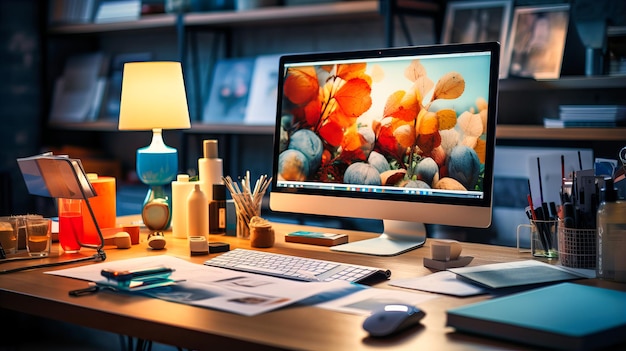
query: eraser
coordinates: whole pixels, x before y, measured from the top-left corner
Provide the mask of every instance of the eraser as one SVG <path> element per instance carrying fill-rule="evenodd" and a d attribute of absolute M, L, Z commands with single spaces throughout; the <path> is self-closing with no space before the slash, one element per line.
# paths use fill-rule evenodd
<path fill-rule="evenodd" d="M 215 253 L 226 252 L 230 250 L 230 247 L 228 243 L 222 242 L 210 242 L 208 246 L 209 246 L 209 252 L 211 253 Z"/>
<path fill-rule="evenodd" d="M 119 232 L 114 235 L 114 242 L 117 248 L 120 249 L 127 249 L 131 247 L 131 240 L 130 235 L 126 232 Z"/>
<path fill-rule="evenodd" d="M 206 238 L 203 236 L 190 236 L 189 239 L 190 251 L 192 255 L 204 254 L 208 254 L 208 248 Z"/>

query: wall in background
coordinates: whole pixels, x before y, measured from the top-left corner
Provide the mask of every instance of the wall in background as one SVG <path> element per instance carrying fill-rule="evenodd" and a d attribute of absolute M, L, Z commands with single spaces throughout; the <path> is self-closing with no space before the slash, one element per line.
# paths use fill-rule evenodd
<path fill-rule="evenodd" d="M 34 155 L 40 150 L 41 132 L 41 63 L 42 59 L 41 46 L 41 37 L 38 27 L 41 2 L 33 0 L 2 0 L 0 4 L 0 63 L 0 118 L 2 125 L 0 132 L 0 215 L 25 213 L 32 209 L 32 201 L 40 201 L 27 195 L 26 189 L 17 165 L 16 158 Z"/>

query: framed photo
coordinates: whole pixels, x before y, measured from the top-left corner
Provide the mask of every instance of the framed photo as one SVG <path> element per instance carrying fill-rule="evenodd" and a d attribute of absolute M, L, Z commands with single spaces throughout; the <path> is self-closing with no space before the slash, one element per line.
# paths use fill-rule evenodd
<path fill-rule="evenodd" d="M 569 21 L 569 5 L 530 7 L 519 7 L 515 9 L 507 52 L 507 58 L 509 70 L 507 75 L 522 77 L 529 77 L 537 79 L 555 79 L 560 77 L 560 73 Z"/>
<path fill-rule="evenodd" d="M 261 125 L 272 125 L 275 123 L 276 115 L 278 84 L 278 72 L 280 55 L 262 55 L 255 58 L 254 70 L 251 82 L 251 87 L 249 100 L 246 108 L 246 112 L 244 121 L 246 124 Z"/>
<path fill-rule="evenodd" d="M 449 2 L 446 11 L 442 41 L 444 44 L 453 43 L 463 43 L 497 41 L 501 43 L 501 63 L 506 51 L 506 40 L 508 35 L 509 25 L 512 9 L 512 0 L 493 0 L 489 1 L 457 1 Z M 501 65 L 500 74 L 501 77 L 506 76 L 507 68 Z"/>
<path fill-rule="evenodd" d="M 233 124 L 238 124 L 243 122 L 245 117 L 247 105 L 250 93 L 251 80 L 254 67 L 254 58 L 238 58 L 236 59 L 223 59 L 218 61 L 215 67 L 208 100 L 205 106 L 203 116 L 203 122 Z"/>

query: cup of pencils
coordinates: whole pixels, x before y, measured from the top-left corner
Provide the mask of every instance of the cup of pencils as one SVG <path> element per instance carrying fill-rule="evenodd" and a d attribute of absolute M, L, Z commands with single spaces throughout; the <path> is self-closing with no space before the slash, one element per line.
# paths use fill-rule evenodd
<path fill-rule="evenodd" d="M 530 219 L 530 224 L 520 224 L 517 228 L 517 236 L 519 240 L 522 231 L 525 229 L 530 231 L 530 250 L 533 257 L 552 259 L 558 259 L 558 220 L 554 219 L 540 220 L 542 219 Z"/>
<path fill-rule="evenodd" d="M 228 176 L 222 178 L 225 185 L 230 192 L 235 206 L 236 216 L 236 234 L 237 238 L 250 239 L 250 222 L 253 217 L 261 215 L 261 205 L 263 197 L 268 188 L 271 183 L 271 177 L 268 178 L 267 175 L 263 175 L 254 182 L 254 187 L 252 183 L 249 170 L 239 184 L 234 181 Z"/>

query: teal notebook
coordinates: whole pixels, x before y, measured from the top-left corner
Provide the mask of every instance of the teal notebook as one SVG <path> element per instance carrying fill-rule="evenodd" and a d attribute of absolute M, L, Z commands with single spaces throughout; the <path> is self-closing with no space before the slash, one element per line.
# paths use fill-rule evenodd
<path fill-rule="evenodd" d="M 561 283 L 554 285 L 447 310 L 447 326 L 453 327 L 458 331 L 471 333 L 548 348 L 564 350 L 592 350 L 626 342 L 626 292 L 618 291 L 571 283 Z"/>

